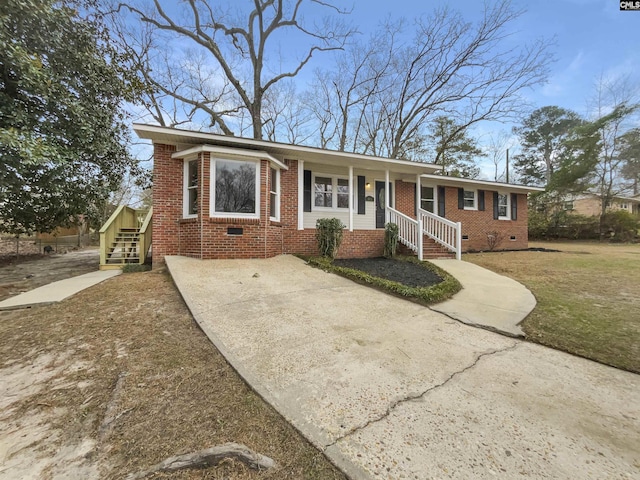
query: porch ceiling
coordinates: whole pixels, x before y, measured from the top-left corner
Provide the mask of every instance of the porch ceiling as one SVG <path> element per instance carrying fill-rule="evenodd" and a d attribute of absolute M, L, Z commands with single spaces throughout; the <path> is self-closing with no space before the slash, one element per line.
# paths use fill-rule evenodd
<path fill-rule="evenodd" d="M 193 146 L 206 144 L 216 146 L 248 150 L 262 151 L 281 159 L 294 159 L 329 165 L 347 166 L 352 164 L 354 168 L 372 170 L 388 170 L 404 174 L 426 174 L 439 171 L 443 168 L 437 165 L 403 160 L 391 159 L 351 153 L 327 150 L 319 148 L 293 145 L 223 135 L 142 124 L 134 124 L 133 129 L 141 139 L 149 139 L 156 143 L 175 145 L 181 150 L 186 150 Z"/>

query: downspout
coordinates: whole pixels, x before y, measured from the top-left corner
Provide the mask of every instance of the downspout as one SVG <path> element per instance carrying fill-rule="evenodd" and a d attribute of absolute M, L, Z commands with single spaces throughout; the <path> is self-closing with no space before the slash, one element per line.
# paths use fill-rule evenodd
<path fill-rule="evenodd" d="M 298 160 L 298 198 L 297 205 L 298 223 L 297 230 L 304 230 L 304 223 L 303 219 L 304 213 L 304 160 Z"/>
<path fill-rule="evenodd" d="M 389 221 L 390 216 L 388 208 L 390 208 L 389 199 L 390 201 L 389 188 L 389 184 L 390 178 L 388 169 L 386 169 L 385 172 L 385 186 L 384 190 L 385 194 L 385 224 L 390 222 Z"/>
<path fill-rule="evenodd" d="M 420 211 L 421 203 L 421 178 L 420 174 L 417 174 L 416 179 L 416 215 L 418 223 L 417 241 L 418 255 L 418 259 L 423 262 L 423 240 L 424 242 L 423 223 L 422 216 Z"/>
<path fill-rule="evenodd" d="M 270 199 L 270 180 L 269 176 L 271 173 L 270 164 L 265 160 L 265 182 L 264 186 L 265 190 L 264 201 L 265 208 L 264 209 L 264 249 L 263 258 L 267 259 L 267 250 L 269 230 L 269 217 L 268 206 L 267 204 Z M 263 185 L 261 181 L 260 192 L 262 195 L 262 191 Z M 260 207 L 261 209 L 263 200 L 261 197 L 260 202 Z M 260 165 L 260 172 L 262 168 L 262 159 Z M 263 177 L 260 175 L 260 179 Z"/>
<path fill-rule="evenodd" d="M 351 164 L 349 167 L 349 231 L 352 232 L 353 230 L 353 206 L 354 208 L 353 201 L 353 167 Z"/>
<path fill-rule="evenodd" d="M 204 197 L 203 193 L 204 183 L 204 152 L 200 154 L 200 158 L 201 162 L 199 174 L 200 178 L 199 179 L 198 189 L 200 190 L 199 194 L 199 204 L 200 227 L 200 259 L 203 260 L 203 227 L 204 221 L 203 208 L 204 206 L 203 201 Z"/>

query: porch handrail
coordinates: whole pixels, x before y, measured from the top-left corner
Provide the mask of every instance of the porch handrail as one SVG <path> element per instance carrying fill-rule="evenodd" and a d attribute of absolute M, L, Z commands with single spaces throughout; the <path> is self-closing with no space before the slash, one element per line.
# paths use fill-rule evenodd
<path fill-rule="evenodd" d="M 390 207 L 386 207 L 389 214 L 389 223 L 395 223 L 398 227 L 398 237 L 399 241 L 414 251 L 417 252 L 420 259 L 422 258 L 421 238 L 420 234 L 419 221 L 408 216 Z"/>
<path fill-rule="evenodd" d="M 139 263 L 144 264 L 146 260 L 148 253 L 150 247 L 152 242 L 152 235 L 153 207 L 150 207 L 146 214 L 139 231 L 139 242 L 140 248 Z"/>
<path fill-rule="evenodd" d="M 448 220 L 423 209 L 419 209 L 418 213 L 418 217 L 421 224 L 423 233 L 438 243 L 456 254 L 456 259 L 461 261 L 461 253 L 462 249 L 461 238 L 461 223 Z"/>

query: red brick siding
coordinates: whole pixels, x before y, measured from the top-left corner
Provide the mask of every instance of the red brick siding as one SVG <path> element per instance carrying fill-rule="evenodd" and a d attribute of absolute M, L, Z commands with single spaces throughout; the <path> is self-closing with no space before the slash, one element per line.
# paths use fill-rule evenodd
<path fill-rule="evenodd" d="M 152 239 L 153 239 L 153 260 L 154 266 L 164 263 L 164 256 L 179 254 L 179 220 L 182 216 L 183 184 L 183 160 L 170 159 L 176 148 L 170 145 L 154 144 L 154 162 L 153 185 L 152 191 L 154 211 Z"/>
<path fill-rule="evenodd" d="M 494 220 L 493 215 L 493 191 L 485 190 L 485 211 L 458 210 L 458 189 L 454 187 L 445 187 L 445 218 L 455 222 L 462 222 L 462 235 L 468 235 L 470 239 L 462 241 L 463 251 L 488 250 L 487 233 L 496 231 L 503 237 L 501 242 L 495 250 L 512 249 L 528 249 L 528 221 L 527 198 L 525 194 L 518 194 L 517 220 Z M 396 209 L 405 214 L 415 218 L 414 214 L 415 208 L 415 183 L 396 181 L 396 188 L 397 197 L 396 202 Z M 510 240 L 510 236 L 516 236 L 516 241 Z"/>
<path fill-rule="evenodd" d="M 284 253 L 317 254 L 317 248 L 314 229 L 298 230 L 298 162 L 294 160 L 284 160 L 289 169 L 280 171 L 280 222 L 272 222 L 269 218 L 270 206 L 269 187 L 270 163 L 264 159 L 260 163 L 260 217 L 251 219 L 210 218 L 210 153 L 202 153 L 199 159 L 199 216 L 194 219 L 183 219 L 183 161 L 170 159 L 176 147 L 156 144 L 154 148 L 155 161 L 153 199 L 154 203 L 153 252 L 154 267 L 164 263 L 164 256 L 176 254 L 206 259 L 245 258 L 267 258 Z M 446 214 L 448 219 L 463 222 L 463 234 L 469 235 L 469 240 L 462 242 L 465 250 L 487 250 L 487 231 L 498 231 L 505 237 L 498 248 L 527 248 L 527 207 L 525 195 L 518 195 L 518 221 L 493 220 L 493 195 L 488 190 L 485 198 L 486 210 L 482 212 L 457 210 L 457 188 L 446 187 Z M 357 230 L 352 232 L 345 231 L 342 244 L 337 255 L 341 258 L 359 258 L 380 256 L 384 251 L 384 230 Z M 413 217 L 415 209 L 415 183 L 395 181 L 396 209 Z M 243 228 L 243 235 L 228 235 L 228 228 Z M 517 241 L 509 241 L 510 235 L 516 235 Z"/>
<path fill-rule="evenodd" d="M 416 218 L 415 213 L 415 188 L 416 184 L 397 180 L 395 183 L 395 209 L 413 218 Z"/>
<path fill-rule="evenodd" d="M 514 249 L 528 249 L 528 241 L 527 232 L 528 216 L 526 194 L 517 194 L 517 220 L 494 220 L 493 215 L 493 191 L 485 190 L 485 211 L 458 209 L 458 189 L 453 187 L 445 187 L 445 215 L 447 219 L 456 222 L 462 222 L 462 235 L 468 235 L 468 240 L 462 240 L 463 251 L 488 250 L 487 236 L 488 232 L 497 232 L 503 237 L 501 242 L 495 250 Z M 510 240 L 510 236 L 515 236 L 515 240 Z"/>

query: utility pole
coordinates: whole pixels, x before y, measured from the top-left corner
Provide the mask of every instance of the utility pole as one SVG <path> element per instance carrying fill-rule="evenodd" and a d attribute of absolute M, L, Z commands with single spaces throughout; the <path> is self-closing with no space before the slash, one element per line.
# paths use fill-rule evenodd
<path fill-rule="evenodd" d="M 507 147 L 506 152 L 506 183 L 509 183 L 509 150 Z"/>

